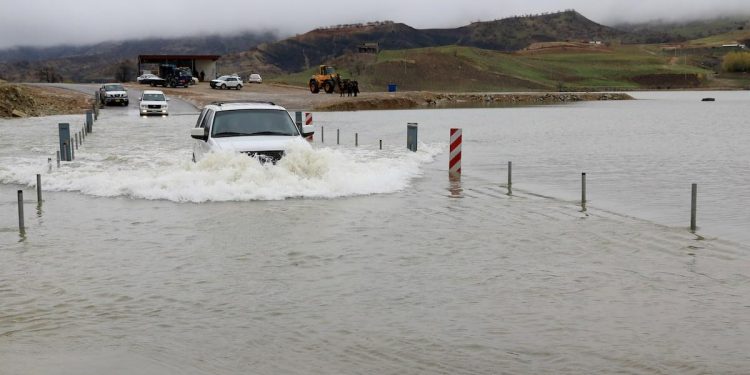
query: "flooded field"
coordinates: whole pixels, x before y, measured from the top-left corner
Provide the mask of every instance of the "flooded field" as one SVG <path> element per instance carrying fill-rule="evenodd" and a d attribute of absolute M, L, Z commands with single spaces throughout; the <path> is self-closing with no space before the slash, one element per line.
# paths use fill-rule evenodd
<path fill-rule="evenodd" d="M 747 92 L 719 93 L 640 93 L 638 101 L 585 103 L 545 107 L 332 113 L 314 113 L 316 125 L 325 127 L 323 143 L 319 127 L 313 150 L 295 149 L 280 164 L 262 166 L 243 156 L 216 155 L 192 164 L 189 131 L 197 117 L 188 112 L 163 118 L 140 118 L 133 108 L 107 108 L 73 161 L 50 171 L 46 159 L 55 155 L 58 122 L 82 123 L 82 115 L 0 122 L 0 374 L 237 374 L 326 374 L 669 373 L 747 373 L 750 369 L 750 275 L 750 165 Z M 459 183 L 447 180 L 448 128 L 463 127 L 463 177 Z M 698 234 L 688 232 L 691 182 L 699 185 Z M 17 233 L 16 192 L 26 192 L 26 236 Z M 406 122 L 419 122 L 419 152 L 406 151 Z M 579 208 L 581 171 L 588 174 L 588 211 Z M 42 173 L 45 203 L 36 207 L 35 173 Z M 507 161 L 513 161 L 513 195 L 505 189 Z M 700 103 L 702 96 L 716 97 L 716 103 Z"/>

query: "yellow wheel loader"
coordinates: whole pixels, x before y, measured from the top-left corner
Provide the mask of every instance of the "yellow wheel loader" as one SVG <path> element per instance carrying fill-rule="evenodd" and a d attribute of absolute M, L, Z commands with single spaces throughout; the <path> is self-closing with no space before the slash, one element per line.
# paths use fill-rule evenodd
<path fill-rule="evenodd" d="M 338 72 L 337 74 L 334 67 L 325 65 L 320 65 L 318 73 L 312 76 L 309 82 L 309 88 L 312 93 L 319 93 L 321 89 L 329 95 L 338 89 L 341 81 Z"/>

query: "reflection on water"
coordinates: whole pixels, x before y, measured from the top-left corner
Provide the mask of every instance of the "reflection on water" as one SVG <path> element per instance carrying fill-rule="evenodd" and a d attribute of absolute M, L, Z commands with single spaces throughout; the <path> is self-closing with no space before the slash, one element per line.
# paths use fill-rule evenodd
<path fill-rule="evenodd" d="M 449 174 L 449 187 L 448 189 L 450 193 L 450 197 L 455 198 L 463 198 L 462 194 L 463 190 L 461 186 L 461 182 L 460 175 Z"/>

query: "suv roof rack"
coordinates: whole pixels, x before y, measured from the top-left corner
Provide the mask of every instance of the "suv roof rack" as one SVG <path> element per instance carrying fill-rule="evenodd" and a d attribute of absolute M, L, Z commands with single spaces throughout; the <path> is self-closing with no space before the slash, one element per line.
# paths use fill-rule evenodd
<path fill-rule="evenodd" d="M 273 102 L 269 101 L 246 100 L 233 100 L 231 101 L 215 101 L 208 104 L 212 105 L 216 105 L 221 106 L 224 104 L 240 104 L 249 103 L 260 104 L 264 104 L 277 105 Z"/>

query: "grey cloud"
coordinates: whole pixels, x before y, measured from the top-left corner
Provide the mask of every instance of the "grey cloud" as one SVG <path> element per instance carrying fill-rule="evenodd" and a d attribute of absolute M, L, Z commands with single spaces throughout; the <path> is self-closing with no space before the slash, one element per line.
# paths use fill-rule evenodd
<path fill-rule="evenodd" d="M 574 8 L 595 21 L 610 24 L 623 21 L 633 22 L 658 19 L 670 20 L 689 19 L 742 12 L 748 14 L 747 0 L 697 0 L 693 1 L 667 0 L 634 1 L 608 0 L 593 1 L 589 0 L 508 0 L 500 2 L 496 0 L 451 1 L 441 0 L 380 0 L 376 1 L 330 0 L 321 3 L 297 0 L 254 1 L 230 0 L 203 1 L 189 0 L 170 2 L 147 0 L 131 0 L 123 2 L 107 2 L 96 0 L 59 1 L 49 0 L 26 0 L 22 1 L 0 0 L 0 48 L 18 45 L 34 45 L 81 44 L 155 36 L 174 37 L 185 35 L 228 33 L 249 30 L 277 30 L 284 34 L 302 33 L 316 27 L 347 23 L 388 20 L 405 23 L 418 28 L 437 28 L 461 26 L 473 21 L 497 19 L 516 15 L 554 11 Z"/>

